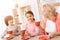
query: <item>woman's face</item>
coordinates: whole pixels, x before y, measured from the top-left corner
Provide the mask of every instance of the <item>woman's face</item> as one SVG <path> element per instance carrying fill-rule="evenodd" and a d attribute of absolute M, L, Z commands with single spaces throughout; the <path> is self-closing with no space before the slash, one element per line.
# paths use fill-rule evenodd
<path fill-rule="evenodd" d="M 53 14 L 52 11 L 51 11 L 48 9 L 44 8 L 43 10 L 43 14 L 45 18 L 47 18 L 51 20 L 54 20 L 55 19 Z"/>
<path fill-rule="evenodd" d="M 43 8 L 43 13 L 44 17 L 47 17 L 47 13 L 48 13 L 46 9 L 47 8 Z"/>
<path fill-rule="evenodd" d="M 32 22 L 34 18 L 34 16 L 33 15 L 28 13 L 27 15 L 26 13 L 26 17 L 29 22 Z"/>

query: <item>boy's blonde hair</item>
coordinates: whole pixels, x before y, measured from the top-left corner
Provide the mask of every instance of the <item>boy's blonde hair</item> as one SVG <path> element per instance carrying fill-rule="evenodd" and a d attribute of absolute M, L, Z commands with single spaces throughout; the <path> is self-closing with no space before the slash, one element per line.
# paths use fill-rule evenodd
<path fill-rule="evenodd" d="M 46 14 L 47 18 L 52 17 L 56 17 L 57 15 L 56 9 L 52 6 L 54 5 L 46 4 L 44 6 L 43 4 L 43 9 L 47 10 L 46 11 L 47 16 Z"/>

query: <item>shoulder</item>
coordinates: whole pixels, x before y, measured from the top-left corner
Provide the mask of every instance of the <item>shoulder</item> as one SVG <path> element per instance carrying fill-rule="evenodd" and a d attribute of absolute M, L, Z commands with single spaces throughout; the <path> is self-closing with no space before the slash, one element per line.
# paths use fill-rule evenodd
<path fill-rule="evenodd" d="M 60 14 L 57 15 L 57 20 L 60 21 Z"/>
<path fill-rule="evenodd" d="M 57 17 L 60 18 L 60 14 L 58 14 Z"/>

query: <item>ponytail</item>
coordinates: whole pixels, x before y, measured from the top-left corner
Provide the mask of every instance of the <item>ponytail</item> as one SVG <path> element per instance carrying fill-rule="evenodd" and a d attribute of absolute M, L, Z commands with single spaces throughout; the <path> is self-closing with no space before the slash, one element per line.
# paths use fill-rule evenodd
<path fill-rule="evenodd" d="M 35 18 L 32 19 L 35 21 Z"/>

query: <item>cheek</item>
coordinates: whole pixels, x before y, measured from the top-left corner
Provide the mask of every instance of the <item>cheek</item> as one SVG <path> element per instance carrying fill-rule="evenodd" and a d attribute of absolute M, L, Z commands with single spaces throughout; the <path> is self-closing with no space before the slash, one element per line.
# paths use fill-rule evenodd
<path fill-rule="evenodd" d="M 25 18 L 29 21 L 31 19 L 29 18 Z"/>
<path fill-rule="evenodd" d="M 33 20 L 33 19 L 34 18 L 30 17 L 27 19 L 28 21 Z"/>
<path fill-rule="evenodd" d="M 44 12 L 44 14 L 42 15 L 47 16 L 48 14 L 48 12 Z"/>
<path fill-rule="evenodd" d="M 31 17 L 27 19 L 29 20 L 33 19 L 31 18 Z"/>
<path fill-rule="evenodd" d="M 35 17 L 30 17 L 31 20 L 35 19 L 33 18 Z"/>
<path fill-rule="evenodd" d="M 13 22 L 10 22 L 10 24 L 13 24 Z"/>
<path fill-rule="evenodd" d="M 11 25 L 10 21 L 8 24 L 9 25 Z"/>

